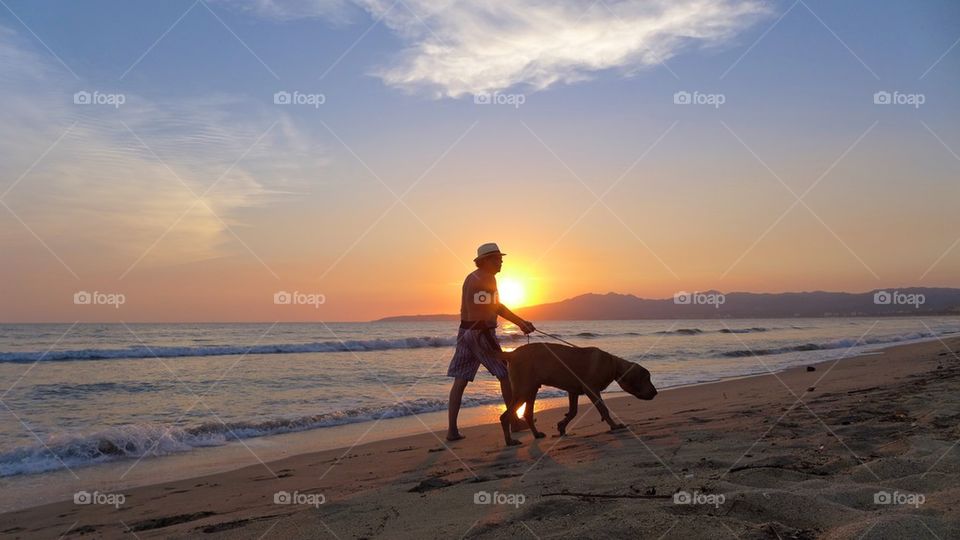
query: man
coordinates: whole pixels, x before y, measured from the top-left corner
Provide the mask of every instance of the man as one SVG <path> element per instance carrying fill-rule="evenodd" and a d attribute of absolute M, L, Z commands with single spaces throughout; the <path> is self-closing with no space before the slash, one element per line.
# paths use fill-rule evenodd
<path fill-rule="evenodd" d="M 448 411 L 449 422 L 447 440 L 454 441 L 465 437 L 458 431 L 457 420 L 464 391 L 468 383 L 474 380 L 480 364 L 484 365 L 489 372 L 499 379 L 501 391 L 505 404 L 512 403 L 510 383 L 506 364 L 498 357 L 501 350 L 495 335 L 498 315 L 514 323 L 527 335 L 536 330 L 533 324 L 521 318 L 499 303 L 495 274 L 501 270 L 504 255 L 495 243 L 486 243 L 479 247 L 474 261 L 478 269 L 469 274 L 464 281 L 462 288 L 460 323 L 456 350 L 446 374 L 454 379 L 449 398 Z M 526 426 L 517 420 L 516 424 L 522 429 Z"/>

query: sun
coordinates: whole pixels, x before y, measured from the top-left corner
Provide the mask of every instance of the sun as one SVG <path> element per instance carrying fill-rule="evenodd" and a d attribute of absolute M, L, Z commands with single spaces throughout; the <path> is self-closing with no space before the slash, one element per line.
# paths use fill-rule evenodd
<path fill-rule="evenodd" d="M 497 284 L 498 288 L 499 302 L 510 308 L 524 306 L 526 299 L 526 292 L 522 282 L 512 277 L 505 277 L 498 280 Z"/>

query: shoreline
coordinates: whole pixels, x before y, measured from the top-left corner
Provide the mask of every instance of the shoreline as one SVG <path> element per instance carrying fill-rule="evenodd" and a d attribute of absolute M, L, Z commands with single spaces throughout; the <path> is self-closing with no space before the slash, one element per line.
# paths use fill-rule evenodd
<path fill-rule="evenodd" d="M 935 339 L 918 343 L 893 345 L 874 352 L 816 363 L 813 373 L 802 367 L 666 389 L 653 402 L 641 402 L 627 395 L 606 399 L 612 412 L 628 421 L 629 433 L 608 434 L 595 412 L 586 405 L 572 425 L 570 438 L 533 440 L 527 431 L 519 435 L 523 444 L 515 449 L 504 449 L 498 427 L 485 424 L 462 428 L 468 439 L 447 445 L 436 433 L 423 433 L 336 449 L 295 455 L 226 472 L 139 487 L 124 492 L 126 503 L 118 508 L 61 501 L 0 514 L 0 532 L 26 538 L 36 534 L 56 536 L 86 531 L 110 537 L 128 534 L 127 530 L 136 530 L 138 535 L 187 535 L 208 528 L 256 537 L 272 525 L 275 533 L 304 520 L 316 520 L 316 512 L 337 514 L 354 504 L 376 506 L 385 490 L 396 496 L 421 487 L 419 497 L 493 475 L 490 481 L 510 481 L 511 477 L 494 472 L 505 462 L 523 461 L 533 470 L 545 463 L 556 463 L 560 455 L 576 446 L 595 457 L 604 453 L 591 446 L 618 448 L 644 441 L 634 435 L 652 430 L 651 443 L 655 448 L 678 439 L 663 423 L 685 413 L 698 430 L 746 428 L 714 410 L 747 405 L 753 414 L 770 406 L 771 397 L 781 394 L 791 397 L 777 379 L 801 394 L 813 382 L 831 373 L 849 386 L 869 385 L 879 368 L 902 379 L 929 371 L 934 362 L 949 362 L 941 356 L 925 357 L 943 351 L 943 345 Z M 325 504 L 315 510 L 274 504 L 270 494 L 281 491 L 324 494 Z M 538 425 L 551 436 L 563 408 L 537 410 Z M 960 348 L 960 338 L 949 339 L 953 349 Z M 924 355 L 925 362 L 908 362 L 908 358 Z M 619 485 L 614 475 L 609 486 Z M 823 392 L 814 388 L 811 396 Z"/>
<path fill-rule="evenodd" d="M 36 473 L 16 475 L 0 478 L 0 482 L 8 493 L 29 489 L 36 494 L 30 497 L 6 498 L 0 494 L 0 514 L 42 505 L 49 500 L 66 501 L 74 491 L 64 492 L 64 485 L 73 485 L 77 489 L 84 488 L 76 481 L 78 475 L 91 484 L 105 486 L 114 491 L 125 491 L 158 484 L 232 472 L 262 461 L 270 462 L 295 456 L 348 449 L 358 437 L 365 439 L 363 444 L 400 439 L 424 433 L 425 429 L 444 430 L 446 426 L 446 408 L 434 411 L 419 412 L 402 416 L 343 423 L 339 425 L 314 427 L 282 433 L 275 433 L 231 440 L 222 445 L 193 447 L 189 450 L 141 459 L 129 458 Z M 459 422 L 462 429 L 497 423 L 502 403 L 496 401 L 463 407 Z M 768 375 L 769 366 L 758 363 L 754 372 L 664 387 L 660 391 L 666 392 Z M 855 357 L 879 354 L 888 347 L 917 344 L 934 341 L 937 337 L 925 337 L 903 343 L 883 344 L 863 344 Z M 566 396 L 538 398 L 537 413 L 548 412 L 558 414 L 568 406 Z M 795 362 L 769 371 L 780 373 L 793 368 L 836 361 L 829 358 Z M 630 397 L 624 391 L 604 392 L 605 401 Z M 364 426 L 376 426 L 382 428 L 372 435 Z M 843 353 L 843 349 L 823 349 L 818 352 Z M 591 404 L 581 395 L 580 404 L 585 407 Z M 806 356 L 805 352 L 787 353 Z M 331 438 L 342 443 L 328 443 Z M 120 475 L 124 481 L 115 480 Z"/>

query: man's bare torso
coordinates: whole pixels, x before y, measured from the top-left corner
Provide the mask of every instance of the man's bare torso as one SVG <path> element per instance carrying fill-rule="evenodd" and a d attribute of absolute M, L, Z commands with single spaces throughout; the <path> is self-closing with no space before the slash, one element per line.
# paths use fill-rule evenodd
<path fill-rule="evenodd" d="M 495 275 L 477 269 L 469 274 L 464 281 L 462 289 L 461 312 L 461 320 L 470 321 L 487 321 L 492 326 L 496 325 L 499 307 L 499 300 L 497 296 L 497 285 Z"/>

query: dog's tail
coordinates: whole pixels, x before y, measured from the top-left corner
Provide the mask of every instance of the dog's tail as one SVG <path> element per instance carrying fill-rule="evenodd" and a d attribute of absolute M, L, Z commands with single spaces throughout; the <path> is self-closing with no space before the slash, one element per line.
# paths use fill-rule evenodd
<path fill-rule="evenodd" d="M 501 350 L 498 356 L 501 360 L 508 364 L 513 359 L 513 355 L 515 351 L 516 350 L 505 351 Z"/>

